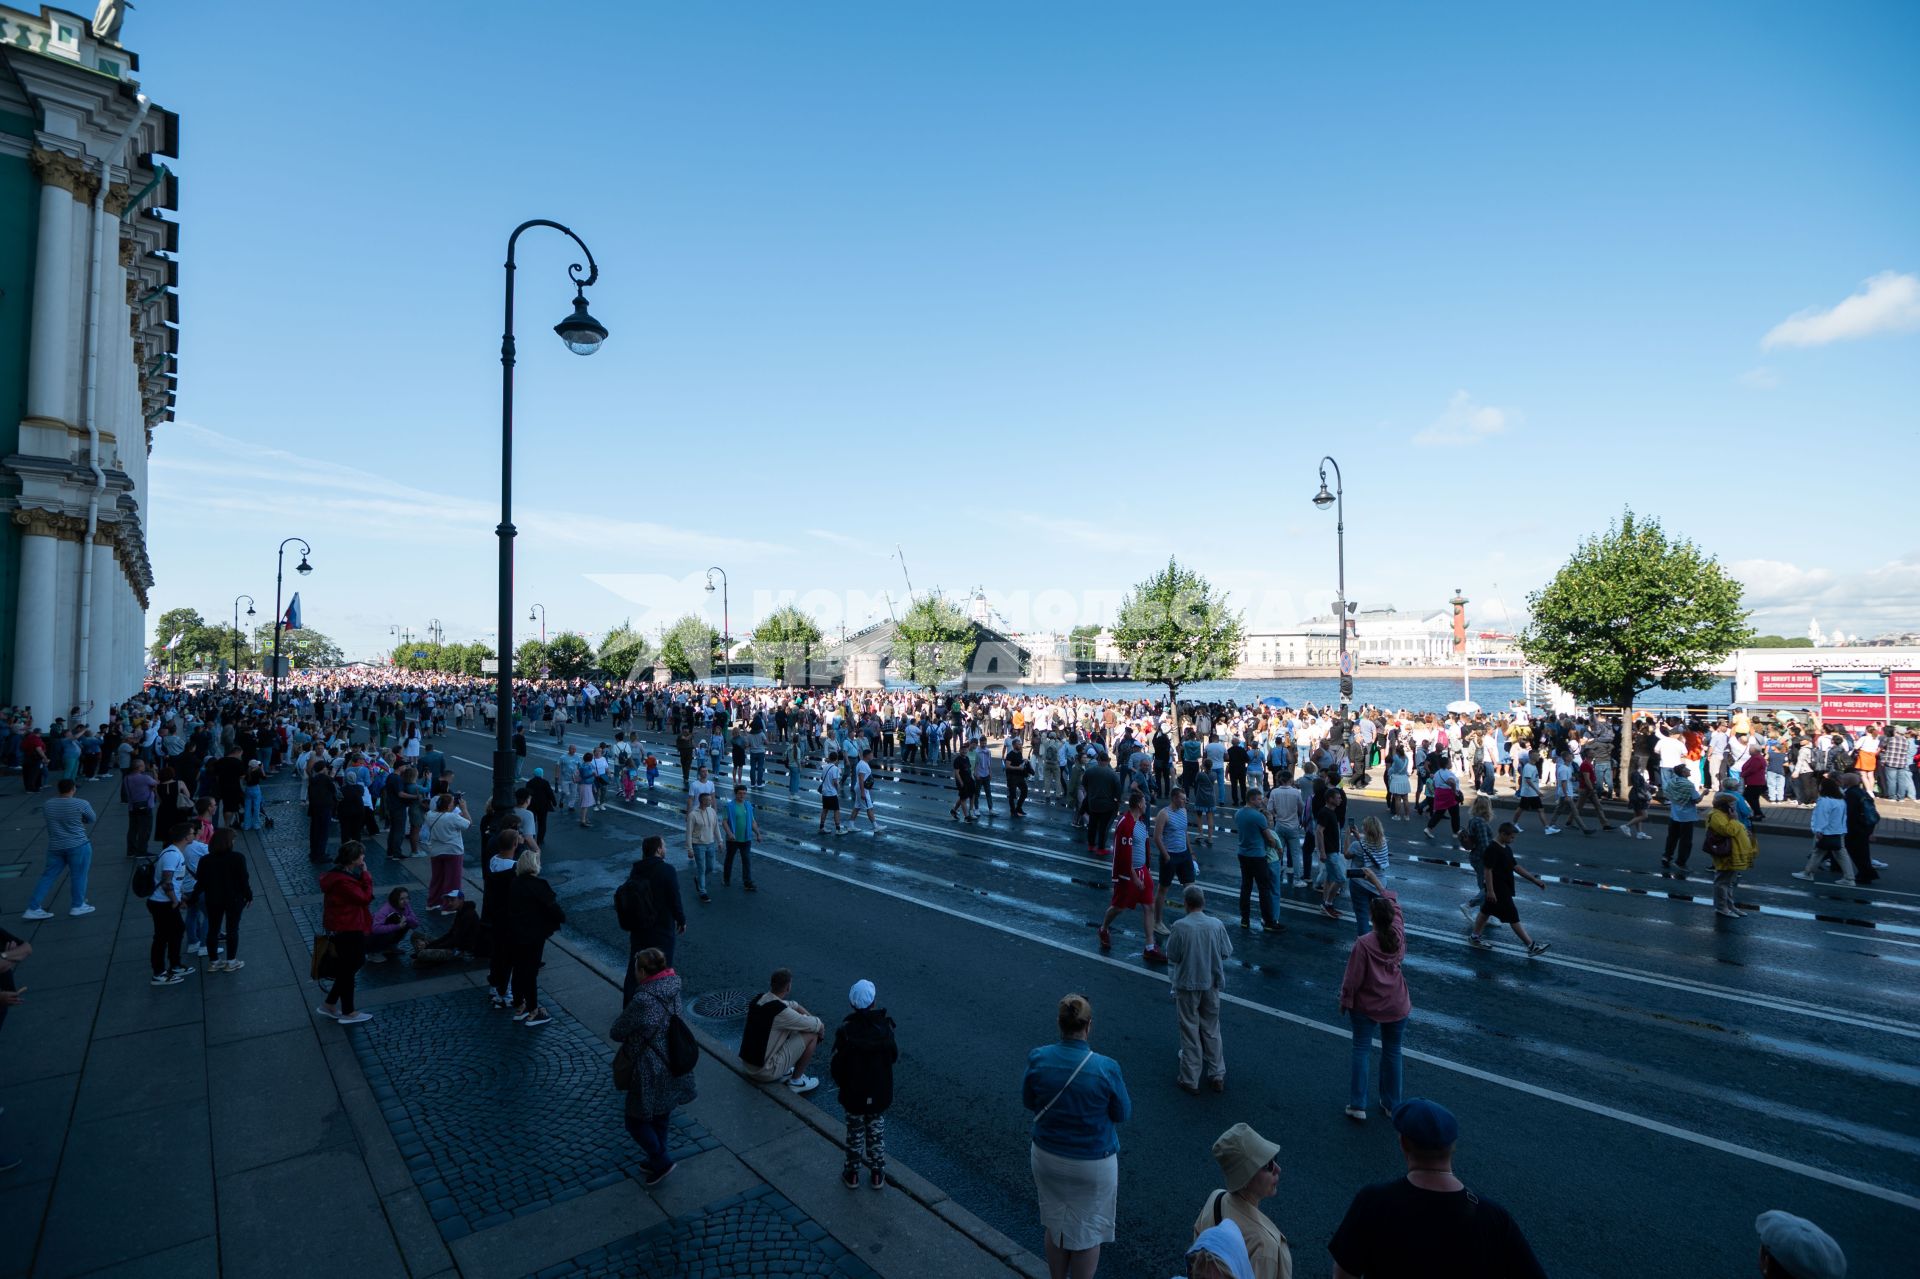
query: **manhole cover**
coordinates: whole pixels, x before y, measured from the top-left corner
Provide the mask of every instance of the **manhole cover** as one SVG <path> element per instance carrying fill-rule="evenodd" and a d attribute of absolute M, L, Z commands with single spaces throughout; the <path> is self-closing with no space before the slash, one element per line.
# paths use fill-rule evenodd
<path fill-rule="evenodd" d="M 726 1020 L 744 1017 L 753 997 L 749 992 L 738 990 L 726 990 L 703 993 L 694 999 L 691 1006 L 692 1014 L 706 1020 Z"/>

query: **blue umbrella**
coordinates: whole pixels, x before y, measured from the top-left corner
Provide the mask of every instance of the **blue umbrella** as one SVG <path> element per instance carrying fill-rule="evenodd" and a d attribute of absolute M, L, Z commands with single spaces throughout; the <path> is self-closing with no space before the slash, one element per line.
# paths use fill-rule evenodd
<path fill-rule="evenodd" d="M 1259 705 L 1280 709 L 1289 709 L 1289 704 L 1285 699 L 1278 696 L 1268 696 L 1260 699 Z"/>

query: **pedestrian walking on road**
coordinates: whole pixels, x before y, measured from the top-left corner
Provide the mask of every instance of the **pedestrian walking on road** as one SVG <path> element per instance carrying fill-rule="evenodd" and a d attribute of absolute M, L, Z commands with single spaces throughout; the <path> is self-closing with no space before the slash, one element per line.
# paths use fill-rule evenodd
<path fill-rule="evenodd" d="M 1460 843 L 1466 852 L 1473 873 L 1475 893 L 1458 908 L 1471 921 L 1484 898 L 1483 880 L 1485 851 L 1494 841 L 1492 797 L 1490 791 L 1477 794 L 1469 807 L 1469 815 L 1466 827 L 1460 838 Z"/>
<path fill-rule="evenodd" d="M 628 934 L 630 959 L 623 999 L 631 1000 L 637 981 L 633 974 L 631 957 L 648 948 L 660 949 L 671 967 L 677 938 L 684 934 L 686 920 L 675 869 L 666 861 L 665 839 L 657 834 L 644 837 L 641 856 L 633 865 L 628 879 L 615 891 L 613 903 L 618 924 Z"/>
<path fill-rule="evenodd" d="M 366 868 L 364 846 L 357 840 L 341 844 L 332 867 L 319 878 L 324 897 L 322 926 L 332 939 L 335 963 L 335 979 L 318 1011 L 346 1026 L 371 1021 L 371 1014 L 355 1008 L 355 977 L 364 963 L 367 937 L 372 925 L 370 906 L 374 895 L 371 873 Z"/>
<path fill-rule="evenodd" d="M 1383 826 L 1377 817 L 1368 816 L 1357 832 L 1350 823 L 1347 828 L 1345 849 L 1351 868 L 1346 881 L 1357 935 L 1365 935 L 1372 927 L 1371 903 L 1380 893 L 1390 865 L 1390 850 Z"/>
<path fill-rule="evenodd" d="M 829 1066 L 846 1119 L 846 1159 L 841 1180 L 848 1189 L 858 1188 L 863 1163 L 870 1188 L 877 1191 L 885 1187 L 885 1114 L 893 1098 L 893 1066 L 898 1058 L 895 1023 L 878 1003 L 875 984 L 864 979 L 855 982 L 849 992 L 850 1011 L 836 1031 Z"/>
<path fill-rule="evenodd" d="M 697 805 L 688 811 L 686 827 L 688 858 L 694 876 L 697 899 L 704 904 L 711 901 L 708 889 L 708 879 L 715 872 L 720 834 L 719 814 L 714 805 L 714 794 L 710 790 L 700 795 Z"/>
<path fill-rule="evenodd" d="M 1030 1051 L 1023 1086 L 1023 1105 L 1034 1113 L 1030 1161 L 1045 1238 L 1045 1252 L 1050 1279 L 1091 1279 L 1097 1272 L 1101 1247 L 1115 1239 L 1118 1177 L 1118 1125 L 1131 1118 L 1131 1102 L 1118 1062 L 1090 1050 L 1091 1003 L 1080 994 L 1068 994 L 1061 999 L 1057 1013 L 1060 1041 Z"/>
<path fill-rule="evenodd" d="M 1396 894 L 1385 890 L 1370 898 L 1371 929 L 1352 944 L 1339 997 L 1340 1009 L 1352 1027 L 1352 1047 L 1347 1118 L 1365 1121 L 1366 1089 L 1374 1031 L 1378 1027 L 1381 1048 L 1378 1093 L 1381 1109 L 1391 1116 L 1402 1097 L 1402 1038 L 1412 1008 L 1403 970 L 1405 930 Z"/>
<path fill-rule="evenodd" d="M 1257 790 L 1250 793 L 1248 803 L 1237 810 L 1233 820 L 1237 860 L 1240 873 L 1239 898 L 1239 923 L 1243 930 L 1250 929 L 1252 896 L 1258 892 L 1263 931 L 1272 935 L 1283 930 L 1276 917 L 1273 899 L 1275 892 L 1272 867 L 1279 857 L 1268 845 L 1273 832 L 1264 808 L 1262 795 Z"/>
<path fill-rule="evenodd" d="M 1715 795 L 1706 823 L 1706 836 L 1703 848 L 1710 858 L 1714 869 L 1714 898 L 1716 915 L 1726 918 L 1741 918 L 1745 914 L 1737 909 L 1734 897 L 1740 875 L 1750 868 L 1755 856 L 1755 841 L 1750 829 L 1736 817 L 1736 795 L 1729 790 Z"/>
<path fill-rule="evenodd" d="M 537 849 L 523 849 L 518 856 L 507 911 L 508 930 L 512 951 L 512 988 L 515 1007 L 514 1020 L 531 1027 L 546 1026 L 552 1019 L 538 1000 L 538 976 L 546 942 L 566 920 L 551 884 L 541 876 L 541 856 Z"/>
<path fill-rule="evenodd" d="M 1803 870 L 1791 874 L 1796 879 L 1812 881 L 1816 870 L 1829 860 L 1836 862 L 1840 872 L 1839 886 L 1855 886 L 1856 868 L 1844 843 L 1848 830 L 1847 809 L 1838 781 L 1830 776 L 1820 777 L 1809 828 L 1814 839 L 1814 847 Z"/>
<path fill-rule="evenodd" d="M 52 913 L 44 909 L 62 872 L 67 875 L 70 916 L 83 916 L 95 910 L 86 900 L 92 856 L 89 828 L 98 818 L 89 802 L 77 797 L 77 784 L 72 778 L 62 778 L 56 785 L 56 795 L 43 803 L 42 809 L 47 839 L 46 865 L 21 918 L 29 920 L 53 919 Z"/>
<path fill-rule="evenodd" d="M 1518 865 L 1513 850 L 1513 843 L 1519 832 L 1517 826 L 1510 822 L 1499 825 L 1493 846 L 1482 855 L 1485 866 L 1483 881 L 1486 894 L 1473 923 L 1469 941 L 1475 948 L 1491 950 L 1494 946 L 1483 938 L 1483 932 L 1488 919 L 1497 919 L 1509 926 L 1520 941 L 1526 945 L 1528 957 L 1538 956 L 1549 948 L 1549 943 L 1534 940 L 1520 922 L 1514 894 L 1515 875 L 1523 877 L 1545 891 L 1546 884 L 1533 873 Z"/>
<path fill-rule="evenodd" d="M 1455 1116 L 1435 1102 L 1417 1098 L 1404 1102 L 1392 1115 L 1407 1172 L 1403 1178 L 1364 1187 L 1355 1195 L 1328 1246 L 1335 1279 L 1423 1279 L 1444 1275 L 1500 1276 L 1504 1279 L 1545 1279 L 1545 1273 L 1513 1218 L 1493 1200 L 1469 1190 L 1453 1173 L 1452 1159 L 1459 1132 Z"/>
<path fill-rule="evenodd" d="M 1863 783 L 1863 774 L 1858 771 L 1850 771 L 1841 776 L 1842 796 L 1846 811 L 1847 829 L 1842 841 L 1854 866 L 1856 884 L 1863 886 L 1873 883 L 1879 876 L 1871 851 L 1871 838 L 1880 818 L 1876 802 Z"/>
<path fill-rule="evenodd" d="M 1151 873 L 1147 863 L 1147 838 L 1142 818 L 1145 808 L 1145 796 L 1135 790 L 1129 797 L 1128 809 L 1115 830 L 1110 904 L 1096 933 L 1103 952 L 1111 948 L 1110 926 L 1126 912 L 1138 906 L 1142 911 L 1145 957 L 1148 962 L 1166 962 L 1157 944 L 1155 898 Z"/>
<path fill-rule="evenodd" d="M 208 922 L 206 936 L 211 958 L 209 972 L 237 971 L 245 966 L 238 953 L 240 916 L 253 899 L 246 859 L 237 846 L 237 835 L 231 828 L 216 832 L 197 869 L 196 876 Z"/>
<path fill-rule="evenodd" d="M 1280 1147 L 1243 1122 L 1234 1124 L 1212 1143 L 1211 1153 L 1221 1172 L 1226 1187 L 1210 1194 L 1198 1214 L 1193 1227 L 1196 1244 L 1210 1231 L 1227 1224 L 1238 1230 L 1253 1279 L 1292 1279 L 1293 1263 L 1287 1238 L 1258 1206 L 1276 1193 L 1281 1170 L 1277 1160 Z"/>
<path fill-rule="evenodd" d="M 791 998 L 792 973 L 783 967 L 771 973 L 768 990 L 757 997 L 749 1007 L 738 1055 L 754 1081 L 770 1084 L 784 1080 L 796 1094 L 806 1094 L 818 1087 L 819 1080 L 805 1072 L 824 1037 L 824 1023 Z"/>
<path fill-rule="evenodd" d="M 1202 1079 L 1215 1092 L 1225 1091 L 1224 1053 L 1220 1028 L 1220 1006 L 1224 983 L 1224 965 L 1234 952 L 1226 927 L 1205 911 L 1205 891 L 1197 884 L 1187 884 L 1183 891 L 1184 916 L 1173 924 L 1166 944 L 1180 1040 L 1177 1085 L 1190 1094 L 1198 1095 Z"/>
<path fill-rule="evenodd" d="M 635 989 L 608 1033 L 610 1038 L 622 1044 L 634 1064 L 624 1106 L 624 1126 L 641 1148 L 646 1186 L 657 1185 L 677 1166 L 667 1153 L 671 1111 L 696 1099 L 697 1091 L 692 1072 L 675 1076 L 669 1067 L 666 1042 L 671 1019 L 681 1013 L 682 982 L 658 948 L 645 948 L 632 955 L 627 980 Z"/>
<path fill-rule="evenodd" d="M 1662 795 L 1669 806 L 1669 822 L 1661 865 L 1663 871 L 1672 870 L 1678 878 L 1684 879 L 1693 846 L 1694 831 L 1699 821 L 1698 804 L 1703 795 L 1693 779 L 1694 767 L 1684 762 L 1671 768 L 1662 784 Z"/>
<path fill-rule="evenodd" d="M 736 853 L 740 860 L 744 892 L 755 892 L 750 859 L 752 842 L 760 837 L 755 809 L 749 799 L 747 786 L 735 785 L 732 799 L 721 815 L 722 830 L 725 840 L 725 852 L 721 875 L 722 887 L 730 885 Z"/>
<path fill-rule="evenodd" d="M 839 794 L 842 776 L 838 753 L 829 753 L 824 760 L 819 779 L 816 785 L 821 804 L 818 834 L 825 835 L 828 815 L 832 815 L 835 835 L 843 833 L 841 818 Z"/>

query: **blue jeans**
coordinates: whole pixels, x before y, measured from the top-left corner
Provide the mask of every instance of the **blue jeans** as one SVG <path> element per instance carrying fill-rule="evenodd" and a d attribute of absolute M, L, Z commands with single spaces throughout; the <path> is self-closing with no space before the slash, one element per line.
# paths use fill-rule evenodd
<path fill-rule="evenodd" d="M 644 1166 L 648 1172 L 659 1172 L 671 1166 L 673 1162 L 668 1155 L 668 1140 L 669 1118 L 666 1114 L 648 1119 L 626 1114 L 624 1121 L 627 1130 L 641 1147 Z"/>
<path fill-rule="evenodd" d="M 702 896 L 708 895 L 708 878 L 714 871 L 716 866 L 717 848 L 714 843 L 698 843 L 692 845 L 692 858 L 697 892 Z"/>
<path fill-rule="evenodd" d="M 262 789 L 258 786 L 247 786 L 244 792 L 244 800 L 242 828 L 246 830 L 262 830 Z"/>
<path fill-rule="evenodd" d="M 91 843 L 84 843 L 73 847 L 48 851 L 46 867 L 31 896 L 28 909 L 35 910 L 42 909 L 63 869 L 69 876 L 70 909 L 85 904 L 92 856 Z"/>
<path fill-rule="evenodd" d="M 1302 831 L 1298 827 L 1290 826 L 1274 826 L 1272 831 L 1282 846 L 1279 865 L 1283 875 L 1287 880 L 1291 880 L 1296 876 L 1295 866 L 1301 859 L 1303 839 Z M 1302 877 L 1304 883 L 1304 871 Z"/>
<path fill-rule="evenodd" d="M 1786 775 L 1779 773 L 1770 772 L 1767 775 L 1767 798 L 1770 803 L 1778 804 L 1784 802 L 1786 786 Z"/>
<path fill-rule="evenodd" d="M 788 764 L 789 786 L 790 794 L 797 794 L 800 788 L 801 772 L 801 766 L 797 762 Z"/>
<path fill-rule="evenodd" d="M 1370 905 L 1377 895 L 1367 881 L 1356 876 L 1349 877 L 1348 883 L 1350 898 L 1354 912 L 1357 936 L 1363 936 L 1372 931 L 1370 915 Z"/>
<path fill-rule="evenodd" d="M 1402 1037 L 1408 1018 L 1377 1024 L 1356 1010 L 1349 1012 L 1352 1034 L 1350 1085 L 1350 1106 L 1365 1110 L 1365 1094 L 1374 1027 L 1378 1025 L 1381 1044 L 1379 1079 L 1380 1099 L 1390 1115 L 1402 1099 Z"/>
<path fill-rule="evenodd" d="M 1903 768 L 1884 770 L 1886 775 L 1886 796 L 1890 801 L 1911 800 L 1915 797 L 1913 776 L 1910 769 Z"/>
<path fill-rule="evenodd" d="M 766 778 L 766 756 L 764 752 L 754 752 L 749 755 L 750 769 L 750 781 L 753 786 L 764 786 Z"/>

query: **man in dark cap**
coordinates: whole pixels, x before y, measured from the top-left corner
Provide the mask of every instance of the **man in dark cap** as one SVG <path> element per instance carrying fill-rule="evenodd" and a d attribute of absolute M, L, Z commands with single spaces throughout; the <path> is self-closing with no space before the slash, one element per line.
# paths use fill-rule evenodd
<path fill-rule="evenodd" d="M 1544 1279 L 1545 1273 L 1510 1214 L 1490 1200 L 1468 1190 L 1452 1171 L 1452 1155 L 1459 1131 L 1454 1115 L 1435 1102 L 1415 1097 L 1404 1102 L 1392 1113 L 1407 1171 L 1403 1178 L 1364 1187 L 1355 1196 L 1330 1243 L 1335 1279 L 1425 1279 L 1494 1275 L 1523 1279 Z"/>

